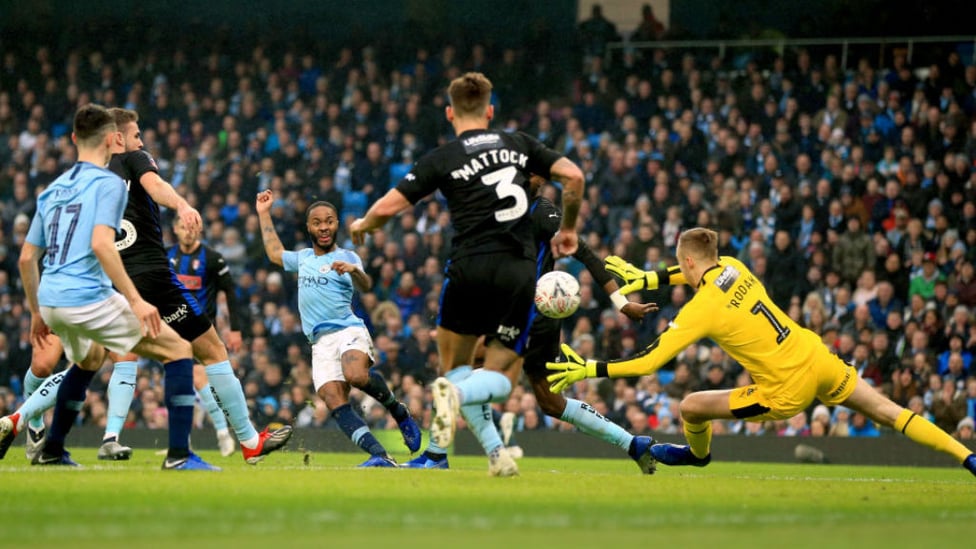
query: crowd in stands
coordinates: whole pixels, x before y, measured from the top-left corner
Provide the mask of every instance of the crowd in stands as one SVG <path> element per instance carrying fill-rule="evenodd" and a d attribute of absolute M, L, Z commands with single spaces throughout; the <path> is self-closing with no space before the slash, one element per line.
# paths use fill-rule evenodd
<path fill-rule="evenodd" d="M 0 411 L 8 414 L 20 399 L 21 379 L 30 363 L 29 327 L 16 261 L 39 192 L 75 160 L 69 136 L 73 111 L 88 101 L 137 110 L 146 147 L 156 159 L 161 174 L 204 215 L 205 240 L 224 255 L 236 279 L 243 311 L 220 310 L 219 330 L 226 331 L 228 313 L 247 317 L 244 349 L 232 358 L 258 425 L 278 420 L 309 428 L 335 427 L 312 387 L 308 343 L 300 330 L 294 277 L 275 270 L 265 256 L 253 204 L 256 193 L 269 188 L 276 194 L 273 216 L 286 249 L 306 246 L 303 212 L 312 199 L 334 202 L 348 223 L 403 176 L 420 155 L 454 136 L 443 115 L 446 82 L 468 70 L 481 70 L 495 83 L 496 126 L 529 133 L 579 164 L 587 176 L 586 198 L 580 213 L 579 233 L 600 256 L 616 254 L 647 270 L 668 266 L 679 231 L 694 226 L 712 227 L 722 235 L 721 254 L 739 257 L 764 281 L 774 301 L 886 394 L 961 438 L 973 438 L 976 392 L 976 70 L 952 50 L 930 66 L 911 66 L 903 51 L 881 67 L 864 58 L 844 71 L 836 56 L 798 50 L 760 56 L 736 69 L 717 55 L 657 49 L 627 52 L 610 63 L 604 55 L 583 55 L 572 89 L 526 93 L 531 51 L 472 43 L 422 48 L 401 58 L 381 58 L 377 48 L 341 48 L 319 56 L 300 49 L 242 45 L 217 49 L 203 43 L 192 47 L 131 45 L 116 59 L 94 47 L 6 49 L 0 59 Z M 424 385 L 435 377 L 438 356 L 432 337 L 444 264 L 451 242 L 450 218 L 441 201 L 432 196 L 357 249 L 376 285 L 355 304 L 376 339 L 378 367 L 425 427 L 430 421 L 430 399 Z M 657 374 L 637 379 L 580 382 L 571 391 L 632 432 L 681 433 L 676 404 L 687 391 L 728 388 L 749 383 L 748 375 L 721 350 L 705 341 L 691 346 Z M 617 312 L 579 263 L 562 262 L 582 283 L 582 306 L 565 324 L 565 339 L 584 356 L 624 357 L 651 343 L 694 292 L 685 286 L 641 294 L 661 309 L 638 325 Z M 877 436 L 878 429 L 860 414 L 817 406 L 787 421 L 758 424 L 715 422 L 715 433 L 796 436 Z M 129 426 L 166 427 L 159 366 L 147 363 L 141 369 Z M 503 410 L 517 414 L 516 430 L 564 429 L 567 425 L 542 415 L 530 390 L 516 388 Z M 90 424 L 104 422 L 107 367 L 93 383 L 83 417 Z M 362 402 L 372 427 L 394 427 L 381 407 Z M 175 243 L 164 211 L 166 242 Z"/>

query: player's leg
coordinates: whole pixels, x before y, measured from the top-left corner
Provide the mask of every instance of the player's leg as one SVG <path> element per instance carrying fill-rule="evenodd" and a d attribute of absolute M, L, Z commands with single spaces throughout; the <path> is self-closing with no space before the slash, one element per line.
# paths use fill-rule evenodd
<path fill-rule="evenodd" d="M 950 435 L 924 418 L 893 402 L 869 385 L 861 377 L 856 377 L 856 383 L 853 391 L 841 404 L 862 413 L 880 424 L 891 427 L 918 443 L 950 455 L 976 476 L 976 454 Z"/>
<path fill-rule="evenodd" d="M 757 386 L 753 385 L 732 390 L 712 391 L 701 391 L 689 394 L 680 402 L 680 413 L 683 425 L 683 432 L 689 445 L 656 444 L 651 447 L 651 454 L 657 461 L 669 465 L 692 465 L 701 467 L 707 465 L 711 461 L 710 444 L 712 436 L 711 421 L 715 419 L 749 419 L 769 411 L 769 407 L 759 402 L 761 396 Z"/>
<path fill-rule="evenodd" d="M 162 468 L 166 470 L 200 470 L 217 471 L 221 469 L 208 464 L 190 451 L 189 444 L 195 396 L 193 385 L 193 368 L 192 349 L 189 343 L 178 334 L 168 325 L 164 323 L 159 334 L 155 339 L 142 338 L 131 351 L 141 356 L 162 362 L 164 366 L 165 400 L 169 421 L 169 447 Z"/>
<path fill-rule="evenodd" d="M 63 352 L 63 347 L 59 338 L 51 334 L 46 339 L 48 345 L 43 348 L 36 346 L 32 348 L 32 362 L 24 380 L 24 403 L 12 414 L 0 420 L 0 459 L 4 458 L 17 435 L 26 428 L 28 433 L 25 454 L 28 460 L 32 460 L 39 452 L 43 444 L 45 433 L 43 413 L 54 407 L 58 389 L 65 373 L 52 374 Z"/>
<path fill-rule="evenodd" d="M 193 377 L 194 385 L 197 395 L 214 426 L 221 455 L 227 457 L 233 454 L 236 447 L 235 440 L 229 430 L 226 416 L 218 404 L 206 374 L 205 367 L 201 364 L 195 363 L 193 369 Z"/>
<path fill-rule="evenodd" d="M 531 351 L 526 356 L 524 370 L 529 380 L 538 403 L 545 414 L 573 425 L 585 434 L 612 444 L 624 450 L 637 464 L 643 473 L 650 474 L 655 471 L 654 460 L 650 453 L 650 448 L 655 440 L 648 436 L 635 436 L 602 415 L 590 405 L 580 400 L 566 398 L 561 394 L 554 394 L 549 389 L 549 383 L 544 372 L 544 362 L 530 366 L 535 361 L 530 359 Z"/>
<path fill-rule="evenodd" d="M 339 339 L 340 359 L 343 375 L 349 384 L 364 392 L 382 404 L 397 422 L 405 443 L 411 453 L 416 452 L 421 445 L 421 434 L 418 426 L 411 417 L 407 408 L 402 402 L 398 401 L 380 373 L 370 367 L 374 362 L 368 331 L 363 328 L 350 327 L 334 335 Z"/>
<path fill-rule="evenodd" d="M 119 439 L 133 401 L 136 387 L 138 363 L 138 356 L 132 353 L 121 355 L 109 352 L 109 356 L 114 363 L 113 370 L 107 388 L 107 396 L 108 404 L 106 426 L 102 442 L 97 455 L 99 460 L 127 460 L 131 457 L 132 449 L 119 443 Z"/>
<path fill-rule="evenodd" d="M 354 443 L 371 457 L 359 466 L 365 467 L 395 467 L 396 463 L 373 435 L 364 420 L 351 406 L 348 399 L 350 387 L 343 374 L 344 367 L 340 353 L 341 333 L 321 335 L 312 346 L 312 375 L 317 394 L 331 411 L 331 415 L 336 421 L 340 429 Z M 349 361 L 356 360 L 356 353 L 346 353 Z"/>

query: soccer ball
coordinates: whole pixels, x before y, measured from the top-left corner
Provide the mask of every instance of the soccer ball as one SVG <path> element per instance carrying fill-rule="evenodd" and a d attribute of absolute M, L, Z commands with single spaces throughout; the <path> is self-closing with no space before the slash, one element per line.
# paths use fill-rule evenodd
<path fill-rule="evenodd" d="M 535 297 L 535 303 L 538 310 L 547 317 L 557 319 L 569 317 L 576 311 L 580 303 L 580 285 L 574 276 L 562 271 L 552 271 L 542 276 L 537 283 Z"/>

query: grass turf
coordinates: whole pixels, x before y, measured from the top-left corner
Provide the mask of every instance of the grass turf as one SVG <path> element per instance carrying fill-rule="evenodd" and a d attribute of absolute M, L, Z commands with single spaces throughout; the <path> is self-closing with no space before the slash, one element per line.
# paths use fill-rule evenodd
<path fill-rule="evenodd" d="M 962 468 L 899 468 L 714 462 L 703 470 L 660 466 L 654 476 L 642 476 L 630 459 L 602 460 L 526 458 L 520 461 L 521 477 L 500 479 L 487 476 L 487 458 L 451 456 L 451 471 L 355 469 L 365 455 L 283 453 L 270 456 L 257 467 L 245 465 L 238 455 L 225 459 L 213 452 L 201 452 L 206 459 L 225 468 L 222 473 L 160 472 L 161 457 L 137 448 L 131 462 L 98 462 L 95 448 L 75 449 L 72 456 L 85 466 L 82 470 L 29 467 L 15 447 L 0 465 L 0 546 L 5 547 L 307 547 L 393 546 L 398 547 L 593 547 L 635 543 L 673 547 L 971 547 L 976 517 L 975 479 Z"/>

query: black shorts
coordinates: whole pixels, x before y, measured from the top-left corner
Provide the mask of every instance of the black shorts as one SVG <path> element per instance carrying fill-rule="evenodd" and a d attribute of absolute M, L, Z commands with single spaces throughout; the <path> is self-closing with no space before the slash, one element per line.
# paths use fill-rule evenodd
<path fill-rule="evenodd" d="M 523 356 L 523 372 L 532 379 L 544 378 L 551 373 L 546 368 L 546 363 L 555 361 L 560 353 L 561 327 L 561 320 L 548 318 L 537 312 L 529 332 L 529 338 Z"/>
<path fill-rule="evenodd" d="M 161 318 L 178 333 L 181 338 L 191 342 L 208 331 L 212 325 L 205 312 L 195 299 L 181 284 L 171 270 L 164 271 L 152 271 L 131 276 L 133 282 L 140 295 L 148 302 L 158 308 Z"/>
<path fill-rule="evenodd" d="M 493 254 L 483 254 L 449 261 L 445 269 L 446 274 L 441 293 L 437 325 L 460 334 L 486 336 L 486 343 L 496 339 L 505 346 L 521 354 L 525 346 L 534 305 L 536 264 L 533 260 L 509 255 Z"/>

